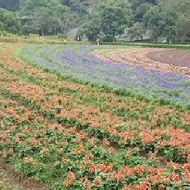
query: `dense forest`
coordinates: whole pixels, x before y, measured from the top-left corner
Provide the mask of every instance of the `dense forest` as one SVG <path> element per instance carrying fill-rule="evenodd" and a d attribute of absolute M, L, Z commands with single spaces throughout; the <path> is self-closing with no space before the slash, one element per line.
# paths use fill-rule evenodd
<path fill-rule="evenodd" d="M 46 35 L 59 35 L 66 39 L 69 32 L 73 29 L 77 29 L 76 39 L 81 39 L 85 38 L 91 41 L 95 41 L 99 39 L 103 41 L 114 41 L 119 38 L 126 38 L 130 40 L 150 40 L 156 42 L 165 42 L 170 43 L 179 42 L 183 43 L 187 41 L 190 34 L 190 8 L 190 1 L 188 0 L 0 0 L 0 31 L 1 35 L 6 35 L 6 33 L 11 33 L 21 35 L 38 34 L 43 36 Z"/>

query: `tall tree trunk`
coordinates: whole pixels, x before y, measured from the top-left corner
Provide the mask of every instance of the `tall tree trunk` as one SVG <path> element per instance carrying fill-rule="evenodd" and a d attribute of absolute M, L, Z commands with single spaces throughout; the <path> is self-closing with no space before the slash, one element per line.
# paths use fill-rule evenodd
<path fill-rule="evenodd" d="M 44 29 L 42 27 L 41 34 L 43 37 L 44 35 Z"/>
<path fill-rule="evenodd" d="M 170 42 L 170 40 L 168 36 L 167 38 L 167 44 L 171 43 Z"/>
<path fill-rule="evenodd" d="M 113 42 L 116 42 L 115 35 L 114 33 L 113 36 Z"/>
<path fill-rule="evenodd" d="M 91 0 L 89 0 L 89 11 L 88 9 L 89 14 L 92 14 L 92 4 Z"/>
<path fill-rule="evenodd" d="M 64 38 L 66 41 L 67 37 L 67 34 L 65 32 L 64 34 Z"/>
<path fill-rule="evenodd" d="M 186 33 L 183 31 L 181 35 L 181 43 L 185 43 L 186 37 Z"/>
<path fill-rule="evenodd" d="M 154 39 L 155 44 L 159 43 L 158 42 L 158 38 L 156 36 Z"/>

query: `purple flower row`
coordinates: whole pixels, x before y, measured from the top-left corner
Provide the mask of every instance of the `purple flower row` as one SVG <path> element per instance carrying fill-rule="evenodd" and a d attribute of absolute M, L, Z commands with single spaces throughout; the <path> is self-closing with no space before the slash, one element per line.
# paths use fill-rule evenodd
<path fill-rule="evenodd" d="M 49 47 L 42 46 L 37 50 L 36 46 L 29 46 L 25 48 L 23 56 L 27 59 L 34 63 L 46 68 L 51 69 L 64 74 L 84 81 L 89 81 L 101 85 L 106 85 L 115 88 L 122 88 L 141 94 L 143 94 L 150 98 L 155 97 L 161 99 L 170 100 L 176 102 L 182 103 L 186 103 L 190 104 L 190 79 L 187 77 L 170 73 L 165 73 L 157 71 L 153 71 L 142 68 L 119 63 L 115 63 L 111 61 L 104 61 L 97 58 L 90 54 L 90 51 L 94 49 L 100 47 L 94 46 L 47 46 Z"/>

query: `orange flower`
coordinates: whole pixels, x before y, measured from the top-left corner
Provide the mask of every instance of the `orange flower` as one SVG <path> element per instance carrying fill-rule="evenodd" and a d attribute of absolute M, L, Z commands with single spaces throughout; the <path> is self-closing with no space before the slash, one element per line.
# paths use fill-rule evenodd
<path fill-rule="evenodd" d="M 85 159 L 88 160 L 90 160 L 95 156 L 91 153 L 89 153 L 85 155 Z"/>
<path fill-rule="evenodd" d="M 68 180 L 73 180 L 71 181 L 75 180 L 75 176 L 73 172 L 69 171 L 67 177 Z"/>
<path fill-rule="evenodd" d="M 91 174 L 93 174 L 95 171 L 95 167 L 93 165 L 89 168 L 88 172 Z"/>
<path fill-rule="evenodd" d="M 30 161 L 29 157 L 24 157 L 23 160 L 25 164 L 29 163 Z"/>
<path fill-rule="evenodd" d="M 94 181 L 94 184 L 98 186 L 101 185 L 102 181 L 100 176 L 97 176 Z"/>
<path fill-rule="evenodd" d="M 190 173 L 188 169 L 184 169 L 184 178 L 185 182 L 190 182 Z"/>
<path fill-rule="evenodd" d="M 62 186 L 67 187 L 69 187 L 73 184 L 69 181 L 66 181 L 62 183 Z"/>
<path fill-rule="evenodd" d="M 38 165 L 36 161 L 33 161 L 32 163 L 33 167 L 37 167 L 37 165 Z"/>
<path fill-rule="evenodd" d="M 14 154 L 14 150 L 12 148 L 10 149 L 9 150 L 9 154 L 12 154 L 10 155 Z"/>
<path fill-rule="evenodd" d="M 45 154 L 49 151 L 48 150 L 47 148 L 43 148 L 40 152 L 41 154 Z"/>
<path fill-rule="evenodd" d="M 190 162 L 190 153 L 187 157 L 187 161 Z"/>
<path fill-rule="evenodd" d="M 113 147 L 109 147 L 107 150 L 109 154 L 110 153 L 114 152 L 114 148 Z"/>
<path fill-rule="evenodd" d="M 141 135 L 141 139 L 143 143 L 148 144 L 154 141 L 155 139 L 154 135 L 153 135 L 152 131 L 148 130 Z"/>
<path fill-rule="evenodd" d="M 117 172 L 115 175 L 115 177 L 118 183 L 119 182 L 120 182 L 124 180 L 124 176 L 121 172 Z"/>
<path fill-rule="evenodd" d="M 165 186 L 162 184 L 161 184 L 158 186 L 158 190 L 165 190 Z"/>
<path fill-rule="evenodd" d="M 69 171 L 65 180 L 63 184 L 62 183 L 63 186 L 68 187 L 72 185 L 75 180 L 75 176 L 73 172 Z"/>
<path fill-rule="evenodd" d="M 104 164 L 98 164 L 97 166 L 98 170 L 102 172 L 106 172 L 107 170 L 107 166 Z"/>
<path fill-rule="evenodd" d="M 174 181 L 176 182 L 180 182 L 181 180 L 178 174 L 177 174 L 173 172 L 172 175 Z"/>
<path fill-rule="evenodd" d="M 61 160 L 62 163 L 64 164 L 68 162 L 68 160 L 66 158 L 62 157 Z"/>
<path fill-rule="evenodd" d="M 84 177 L 86 178 L 82 179 L 82 183 L 84 187 L 86 187 L 87 190 L 91 190 L 91 184 L 90 180 L 87 179 L 89 178 Z"/>
<path fill-rule="evenodd" d="M 106 139 L 108 138 L 104 138 L 102 144 L 103 142 L 103 146 L 106 146 L 110 144 L 108 140 Z"/>
<path fill-rule="evenodd" d="M 149 186 L 147 181 L 145 181 L 141 182 L 141 184 L 139 186 L 138 190 L 150 190 Z"/>
<path fill-rule="evenodd" d="M 113 168 L 113 164 L 111 162 L 107 167 L 107 171 L 110 172 Z"/>

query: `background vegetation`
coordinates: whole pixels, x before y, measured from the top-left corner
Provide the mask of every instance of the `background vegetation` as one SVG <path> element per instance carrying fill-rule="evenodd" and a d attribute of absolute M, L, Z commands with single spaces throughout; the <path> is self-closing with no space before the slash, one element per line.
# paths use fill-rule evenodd
<path fill-rule="evenodd" d="M 0 0 L 0 30 L 1 36 L 10 33 L 22 35 L 37 34 L 41 36 L 45 36 L 49 35 L 58 36 L 67 39 L 70 32 L 73 31 L 75 39 L 79 40 L 84 39 L 92 41 L 114 41 L 117 39 L 126 39 L 132 41 L 136 40 L 140 41 L 144 40 L 158 42 L 174 43 L 179 42 L 183 43 L 188 42 L 188 38 L 190 34 L 190 10 L 186 7 L 190 7 L 190 0 L 106 0 L 102 1 L 98 0 L 22 0 Z"/>

